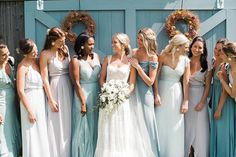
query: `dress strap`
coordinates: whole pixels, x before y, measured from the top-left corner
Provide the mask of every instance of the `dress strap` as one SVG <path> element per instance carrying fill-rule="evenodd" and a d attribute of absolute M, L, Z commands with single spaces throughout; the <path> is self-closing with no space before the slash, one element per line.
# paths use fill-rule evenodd
<path fill-rule="evenodd" d="M 107 57 L 108 59 L 108 63 L 109 65 L 112 57 L 112 55 L 109 55 Z"/>

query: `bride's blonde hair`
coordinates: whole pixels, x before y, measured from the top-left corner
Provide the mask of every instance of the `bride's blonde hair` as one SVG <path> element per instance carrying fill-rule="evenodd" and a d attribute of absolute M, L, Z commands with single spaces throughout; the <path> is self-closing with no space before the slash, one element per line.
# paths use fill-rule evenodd
<path fill-rule="evenodd" d="M 157 51 L 157 39 L 156 41 L 157 36 L 155 32 L 150 28 L 144 27 L 146 28 L 141 29 L 138 34 L 140 34 L 141 38 L 142 36 L 143 45 L 149 57 L 150 56 L 156 55 Z"/>
<path fill-rule="evenodd" d="M 118 33 L 114 34 L 112 38 L 117 38 L 120 43 L 124 46 L 124 50 L 126 55 L 130 55 L 129 54 L 131 51 L 130 40 L 127 34 L 121 33 Z"/>
<path fill-rule="evenodd" d="M 166 53 L 167 54 L 172 55 L 172 61 L 174 61 L 174 55 L 177 51 L 178 53 L 178 46 L 185 44 L 188 44 L 189 42 L 188 38 L 184 35 L 182 34 L 178 34 L 174 36 L 169 42 L 169 43 L 162 52 L 162 53 Z"/>

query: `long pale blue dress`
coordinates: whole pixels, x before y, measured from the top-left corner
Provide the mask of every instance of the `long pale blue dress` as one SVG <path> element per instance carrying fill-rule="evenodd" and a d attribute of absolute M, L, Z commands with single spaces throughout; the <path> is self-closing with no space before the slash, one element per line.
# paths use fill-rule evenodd
<path fill-rule="evenodd" d="M 73 97 L 73 92 L 71 82 L 69 75 L 69 60 L 70 59 L 66 58 L 62 61 L 59 61 L 58 58 L 54 57 L 55 58 L 52 58 L 50 63 L 48 66 L 49 73 L 50 79 L 50 86 L 53 98 L 58 104 L 59 108 L 59 112 L 52 112 L 49 106 L 48 107 L 48 134 L 49 138 L 50 156 L 53 157 L 70 157 L 71 155 L 71 109 Z"/>
<path fill-rule="evenodd" d="M 0 113 L 3 117 L 4 121 L 4 123 L 0 125 L 0 157 L 16 157 L 20 155 L 21 144 L 21 140 L 20 125 L 17 116 L 16 107 L 17 109 L 15 98 L 16 100 L 16 97 L 13 80 L 14 76 L 13 71 L 13 69 L 12 69 L 10 77 L 1 69 L 0 70 Z"/>
<path fill-rule="evenodd" d="M 21 154 L 25 157 L 50 157 L 48 139 L 47 128 L 46 113 L 45 94 L 43 89 L 43 85 L 40 73 L 32 68 L 33 67 L 29 66 L 28 69 L 27 73 L 25 77 L 25 84 L 24 91 L 26 95 L 27 99 L 32 110 L 36 117 L 36 122 L 31 124 L 28 117 L 28 113 L 26 109 L 22 103 L 22 101 L 20 105 L 21 109 L 21 118 L 22 134 L 23 150 L 23 154 Z"/>
<path fill-rule="evenodd" d="M 174 69 L 166 65 L 162 66 L 159 77 L 159 92 L 161 100 L 161 106 L 156 107 L 155 110 L 159 134 L 160 146 L 160 157 L 184 157 L 184 114 L 180 114 L 180 110 L 183 99 L 183 91 L 182 86 L 180 81 L 185 71 L 185 69 L 189 62 L 189 59 L 185 56 L 181 56 L 177 65 Z"/>
<path fill-rule="evenodd" d="M 148 86 L 138 74 L 137 79 L 137 84 L 136 84 L 140 97 L 141 102 L 143 109 L 144 116 L 147 129 L 149 134 L 152 147 L 152 149 L 156 157 L 158 157 L 160 149 L 159 148 L 159 140 L 157 126 L 155 115 L 154 106 L 154 96 L 152 86 Z M 143 70 L 147 75 L 149 74 L 149 70 L 150 68 L 155 69 L 157 69 L 158 64 L 157 62 L 147 61 L 142 61 L 144 62 L 139 62 L 139 63 Z"/>
<path fill-rule="evenodd" d="M 235 116 L 236 118 L 235 104 L 234 100 L 229 95 L 226 99 L 222 110 L 220 119 L 219 120 L 215 120 L 214 118 L 214 114 L 218 105 L 220 98 L 222 87 L 222 86 L 219 79 L 216 75 L 220 68 L 220 65 L 215 71 L 213 75 L 212 97 L 211 125 L 210 140 L 210 157 L 235 157 Z"/>
<path fill-rule="evenodd" d="M 80 84 L 84 94 L 86 103 L 87 111 L 86 115 L 82 117 L 81 112 L 81 103 L 80 99 L 77 95 L 75 89 L 74 92 L 74 96 L 72 110 L 72 119 L 73 123 L 72 126 L 72 157 L 93 157 L 96 146 L 97 139 L 98 111 L 94 109 L 96 105 L 99 88 L 98 83 L 98 78 L 100 71 L 101 67 L 99 62 L 94 61 L 94 67 L 92 68 L 89 64 L 89 63 L 81 59 L 80 61 L 79 59 L 80 69 Z"/>
<path fill-rule="evenodd" d="M 151 144 L 149 140 L 149 136 L 146 128 L 143 124 L 145 123 L 142 115 L 135 113 L 138 113 L 136 106 L 138 102 L 133 92 L 128 99 L 121 104 L 120 104 L 118 108 L 111 115 L 107 116 L 107 112 L 102 109 L 99 110 L 98 135 L 97 144 L 94 157 L 156 157 L 152 151 Z M 119 80 L 128 81 L 130 72 L 130 66 L 132 66 L 128 64 L 120 67 L 114 66 L 111 62 L 111 56 L 108 56 L 108 61 L 106 81 L 107 83 L 111 80 Z"/>
<path fill-rule="evenodd" d="M 190 76 L 189 87 L 189 102 L 188 111 L 185 115 L 185 157 L 189 156 L 191 146 L 193 146 L 195 156 L 204 157 L 209 157 L 209 128 L 210 124 L 209 122 L 208 107 L 207 102 L 204 102 L 204 106 L 202 110 L 200 111 L 196 111 L 195 108 L 196 106 L 200 101 L 204 92 L 205 86 L 205 80 L 207 76 L 207 70 L 201 73 L 201 69 Z"/>

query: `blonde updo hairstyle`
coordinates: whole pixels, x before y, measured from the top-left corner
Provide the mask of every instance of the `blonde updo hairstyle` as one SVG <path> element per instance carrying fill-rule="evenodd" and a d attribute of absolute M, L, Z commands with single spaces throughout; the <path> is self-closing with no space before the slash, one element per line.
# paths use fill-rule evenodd
<path fill-rule="evenodd" d="M 141 29 L 138 34 L 142 37 L 143 45 L 148 55 L 148 56 L 152 56 L 157 54 L 157 39 L 156 41 L 157 36 L 155 32 L 151 29 L 146 27 L 142 29 Z"/>
<path fill-rule="evenodd" d="M 0 46 L 0 65 L 5 64 L 3 63 L 7 62 L 9 55 L 9 51 L 6 45 L 1 43 Z"/>
<path fill-rule="evenodd" d="M 174 61 L 174 56 L 177 51 L 178 53 L 178 47 L 181 45 L 189 43 L 189 41 L 187 37 L 185 35 L 181 34 L 178 34 L 176 35 L 170 40 L 168 45 L 166 46 L 162 52 L 163 53 L 165 53 L 169 55 L 172 55 L 172 61 Z"/>
<path fill-rule="evenodd" d="M 127 34 L 122 33 L 118 33 L 114 35 L 113 36 L 112 38 L 114 39 L 115 38 L 119 39 L 118 40 L 121 44 L 122 45 L 124 46 L 124 50 L 126 55 L 130 55 L 129 54 L 131 51 L 130 40 Z"/>

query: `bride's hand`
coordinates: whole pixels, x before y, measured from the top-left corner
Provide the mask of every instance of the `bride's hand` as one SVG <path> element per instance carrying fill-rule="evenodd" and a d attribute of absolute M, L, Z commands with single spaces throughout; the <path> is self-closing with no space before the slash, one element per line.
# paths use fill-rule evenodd
<path fill-rule="evenodd" d="M 140 66 L 137 59 L 133 58 L 128 58 L 128 60 L 135 69 L 138 69 Z"/>
<path fill-rule="evenodd" d="M 3 118 L 1 114 L 0 115 L 0 125 L 3 124 Z"/>

